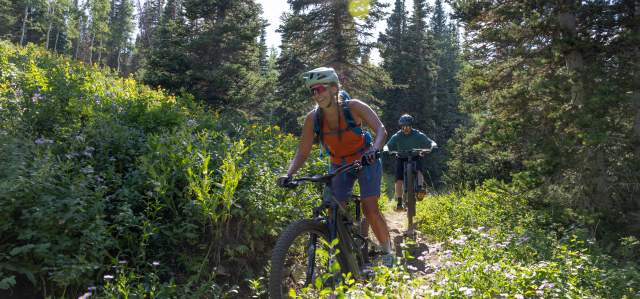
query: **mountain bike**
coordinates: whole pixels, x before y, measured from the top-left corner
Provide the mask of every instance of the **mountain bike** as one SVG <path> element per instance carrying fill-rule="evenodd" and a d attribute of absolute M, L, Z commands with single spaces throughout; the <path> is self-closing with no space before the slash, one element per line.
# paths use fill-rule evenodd
<path fill-rule="evenodd" d="M 419 191 L 418 178 L 417 160 L 421 158 L 425 155 L 431 152 L 432 149 L 415 149 L 407 151 L 393 151 L 385 152 L 389 155 L 396 158 L 405 160 L 403 163 L 403 194 L 402 198 L 404 206 L 407 207 L 408 227 L 407 234 L 413 236 L 415 229 L 415 223 L 412 221 L 416 214 L 416 193 Z"/>
<path fill-rule="evenodd" d="M 350 273 L 354 279 L 362 279 L 368 274 L 365 267 L 368 263 L 368 253 L 369 240 L 366 235 L 360 205 L 360 196 L 352 195 L 352 201 L 355 205 L 354 217 L 351 216 L 346 203 L 340 204 L 336 199 L 331 189 L 332 178 L 338 175 L 349 174 L 356 175 L 367 163 L 364 159 L 339 167 L 329 174 L 308 176 L 291 179 L 285 187 L 294 188 L 305 182 L 324 184 L 321 203 L 313 209 L 313 218 L 299 220 L 288 225 L 277 241 L 271 257 L 271 271 L 269 279 L 269 298 L 287 298 L 290 288 L 297 292 L 310 284 L 316 284 L 318 279 L 330 284 L 336 284 L 340 279 L 342 274 Z M 340 270 L 336 271 L 335 261 L 339 262 Z M 333 241 L 338 240 L 337 245 Z M 380 156 L 378 152 L 376 159 Z"/>

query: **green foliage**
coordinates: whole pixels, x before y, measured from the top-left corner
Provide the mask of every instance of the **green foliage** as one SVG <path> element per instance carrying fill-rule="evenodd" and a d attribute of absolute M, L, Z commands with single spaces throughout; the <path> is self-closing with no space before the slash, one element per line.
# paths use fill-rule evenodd
<path fill-rule="evenodd" d="M 629 46 L 638 42 L 638 23 L 630 21 L 638 15 L 638 7 L 624 1 L 567 2 L 540 6 L 534 1 L 523 1 L 506 4 L 468 1 L 453 1 L 452 6 L 468 37 L 465 55 L 466 63 L 460 76 L 464 99 L 462 105 L 472 118 L 471 123 L 461 131 L 450 147 L 456 156 L 450 163 L 449 182 L 454 185 L 494 178 L 509 180 L 520 175 L 530 177 L 545 194 L 545 201 L 567 206 L 596 216 L 592 229 L 607 227 L 600 232 L 620 232 L 603 234 L 615 241 L 626 232 L 638 233 L 638 181 L 640 126 L 638 104 L 638 69 L 636 61 L 640 52 Z"/>
<path fill-rule="evenodd" d="M 0 239 L 0 286 L 4 289 L 15 287 L 17 281 L 27 280 L 39 289 L 55 296 L 78 295 L 88 286 L 98 285 L 92 292 L 102 296 L 155 296 L 177 294 L 198 297 L 248 292 L 248 288 L 238 289 L 239 282 L 259 277 L 278 231 L 292 220 L 290 215 L 309 215 L 317 192 L 312 185 L 292 190 L 278 189 L 274 182 L 293 155 L 296 143 L 293 136 L 282 134 L 278 128 L 249 125 L 242 115 L 208 111 L 188 96 L 176 97 L 143 86 L 131 79 L 118 79 L 96 69 L 76 64 L 33 46 L 22 48 L 0 42 L 0 147 L 5 155 L 0 156 Z M 308 165 L 317 172 L 324 170 L 322 162 L 316 161 Z M 215 291 L 207 287 L 215 284 Z"/>
<path fill-rule="evenodd" d="M 635 261 L 615 259 L 604 253 L 587 230 L 580 226 L 561 224 L 553 221 L 553 210 L 534 210 L 527 206 L 528 197 L 540 195 L 521 191 L 527 189 L 515 184 L 508 185 L 491 179 L 475 190 L 469 190 L 461 193 L 431 196 L 418 204 L 417 219 L 420 229 L 429 240 L 442 242 L 443 250 L 435 257 L 433 252 L 426 252 L 415 258 L 427 261 L 436 271 L 430 275 L 400 261 L 400 266 L 391 269 L 374 267 L 374 276 L 366 281 L 351 282 L 345 281 L 336 288 L 335 295 L 362 298 L 414 298 L 437 297 L 451 298 L 468 297 L 526 298 L 533 297 L 556 298 L 634 298 L 640 295 L 640 268 Z M 636 238 L 630 237 L 622 240 L 628 253 L 639 245 Z M 414 259 L 404 250 L 404 260 Z"/>
<path fill-rule="evenodd" d="M 435 151 L 425 161 L 427 183 L 435 187 L 441 187 L 447 166 L 447 162 L 454 154 L 445 145 L 453 137 L 455 129 L 464 123 L 465 118 L 458 108 L 459 97 L 457 74 L 459 70 L 459 49 L 457 32 L 454 25 L 449 24 L 441 1 L 436 1 L 429 27 L 426 19 L 431 9 L 425 1 L 413 1 L 414 8 L 411 17 L 406 16 L 405 1 L 396 0 L 393 12 L 388 19 L 387 28 L 379 39 L 383 61 L 382 68 L 390 75 L 393 85 L 380 92 L 380 96 L 385 102 L 384 107 L 383 120 L 391 135 L 399 128 L 397 124 L 399 117 L 407 112 L 416 118 L 415 126 L 441 145 L 441 150 Z"/>
<path fill-rule="evenodd" d="M 634 297 L 640 294 L 640 268 L 634 263 L 620 262 L 603 253 L 585 229 L 574 225 L 564 225 L 553 222 L 552 211 L 531 209 L 526 203 L 530 201 L 527 197 L 540 195 L 522 192 L 523 188 L 490 180 L 475 190 L 457 194 L 440 195 L 421 202 L 418 207 L 418 221 L 422 221 L 419 229 L 435 240 L 444 241 L 447 250 L 440 255 L 441 268 L 436 272 L 436 283 L 431 286 L 433 295 L 446 296 L 460 296 L 466 294 L 477 296 L 528 297 L 532 296 L 555 297 L 598 297 L 609 298 Z M 631 238 L 628 246 L 635 246 Z"/>

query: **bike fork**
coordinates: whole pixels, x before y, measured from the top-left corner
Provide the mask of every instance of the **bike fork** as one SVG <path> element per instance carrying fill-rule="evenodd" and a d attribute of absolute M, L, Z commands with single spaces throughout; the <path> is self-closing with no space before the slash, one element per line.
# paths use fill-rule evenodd
<path fill-rule="evenodd" d="M 306 275 L 306 279 L 305 281 L 307 285 L 313 283 L 315 267 L 315 256 L 318 236 L 315 234 L 311 234 L 309 241 L 307 254 L 308 252 L 307 270 Z"/>

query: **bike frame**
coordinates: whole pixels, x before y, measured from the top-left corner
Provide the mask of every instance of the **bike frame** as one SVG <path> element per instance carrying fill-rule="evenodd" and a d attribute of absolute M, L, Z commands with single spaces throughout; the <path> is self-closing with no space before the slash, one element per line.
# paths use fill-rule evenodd
<path fill-rule="evenodd" d="M 389 153 L 398 159 L 406 159 L 403 163 L 403 200 L 407 205 L 408 227 L 408 231 L 411 235 L 415 229 L 414 227 L 413 218 L 416 214 L 416 190 L 418 178 L 417 160 L 422 158 L 425 154 L 430 152 L 432 150 L 420 149 L 416 149 L 408 151 L 392 152 Z"/>
<path fill-rule="evenodd" d="M 367 257 L 364 253 L 368 247 L 368 239 L 360 232 L 362 217 L 360 201 L 360 197 L 356 195 L 351 195 L 355 204 L 355 220 L 350 214 L 344 206 L 338 202 L 331 187 L 331 178 L 301 178 L 299 181 L 305 180 L 317 182 L 322 182 L 326 185 L 323 190 L 322 203 L 313 210 L 313 219 L 319 220 L 320 222 L 325 223 L 328 229 L 330 242 L 336 239 L 340 240 L 337 245 L 340 252 L 338 259 L 341 264 L 341 272 L 346 273 L 351 272 L 354 278 L 359 279 L 363 278 L 364 276 L 360 265 L 364 265 L 367 261 Z M 313 278 L 315 262 L 315 254 L 317 246 L 317 235 L 312 235 L 307 246 L 308 258 L 308 265 L 306 281 L 309 284 Z M 355 169 L 359 171 L 362 165 L 358 165 L 346 167 L 347 170 L 340 168 L 335 171 L 333 175 Z M 360 240 L 361 244 L 357 244 L 356 240 Z M 347 225 L 352 225 L 355 227 L 347 227 Z M 333 263 L 332 258 L 328 262 Z M 331 269 L 331 263 L 328 268 Z"/>

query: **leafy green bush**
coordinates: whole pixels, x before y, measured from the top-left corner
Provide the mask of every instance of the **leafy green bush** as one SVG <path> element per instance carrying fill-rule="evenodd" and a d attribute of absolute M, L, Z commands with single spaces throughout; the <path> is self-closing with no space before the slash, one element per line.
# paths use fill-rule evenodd
<path fill-rule="evenodd" d="M 446 250 L 441 255 L 442 266 L 436 273 L 436 282 L 430 288 L 432 294 L 448 297 L 469 296 L 516 298 L 535 297 L 597 297 L 610 298 L 635 297 L 640 295 L 640 269 L 637 264 L 618 261 L 603 253 L 598 247 L 587 230 L 575 225 L 563 225 L 554 222 L 549 211 L 533 209 L 525 204 L 528 194 L 519 192 L 515 184 L 508 185 L 494 181 L 488 181 L 474 191 L 437 196 L 423 202 L 417 207 L 421 230 L 434 240 L 444 241 Z"/>
<path fill-rule="evenodd" d="M 187 95 L 176 97 L 141 85 L 131 79 L 120 79 L 105 71 L 82 65 L 32 46 L 22 48 L 0 41 L 0 149 L 4 153 L 0 158 L 0 289 L 11 289 L 26 279 L 44 294 L 59 296 L 74 296 L 93 286 L 92 293 L 105 296 L 131 294 L 177 294 L 194 297 L 249 290 L 244 281 L 262 275 L 272 245 L 278 233 L 291 219 L 290 215 L 308 215 L 317 190 L 311 185 L 292 190 L 277 189 L 274 182 L 293 155 L 296 144 L 293 136 L 282 134 L 278 128 L 249 125 L 242 115 L 209 111 Z M 316 161 L 302 171 L 323 171 L 322 162 Z M 154 281 L 147 273 L 154 273 Z"/>
<path fill-rule="evenodd" d="M 399 267 L 391 269 L 374 267 L 374 277 L 365 281 L 351 281 L 347 279 L 334 290 L 328 290 L 321 285 L 313 286 L 306 292 L 297 295 L 302 298 L 312 297 L 319 294 L 332 294 L 338 297 L 377 298 L 416 298 L 435 297 L 458 298 L 462 297 L 487 298 L 634 298 L 640 296 L 640 269 L 635 262 L 615 259 L 603 253 L 586 229 L 575 226 L 555 223 L 548 211 L 532 209 L 526 205 L 526 197 L 537 195 L 520 192 L 522 187 L 490 180 L 475 190 L 432 196 L 419 203 L 417 213 L 419 228 L 429 240 L 443 242 L 443 249 L 434 260 L 428 251 L 415 258 L 432 261 L 435 272 L 429 275 L 414 268 L 408 263 L 401 262 Z M 637 239 L 630 237 L 624 240 L 626 255 L 634 255 L 638 245 Z M 405 252 L 404 261 L 414 258 Z"/>

